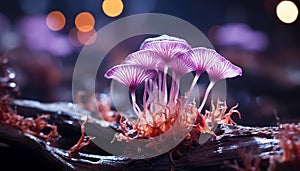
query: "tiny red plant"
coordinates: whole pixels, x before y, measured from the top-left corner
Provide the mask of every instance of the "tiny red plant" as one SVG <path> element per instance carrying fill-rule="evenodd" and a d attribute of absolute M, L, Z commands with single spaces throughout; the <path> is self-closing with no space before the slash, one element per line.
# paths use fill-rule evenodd
<path fill-rule="evenodd" d="M 76 153 L 81 149 L 86 146 L 90 144 L 91 140 L 92 140 L 96 137 L 87 136 L 84 134 L 85 130 L 85 126 L 88 121 L 88 116 L 87 118 L 81 125 L 81 136 L 77 143 L 69 149 L 69 153 L 68 154 L 70 158 L 72 155 L 72 154 Z"/>
<path fill-rule="evenodd" d="M 8 67 L 8 59 L 5 55 L 4 57 L 0 57 L 0 67 L 1 73 L 0 77 L 2 78 L 0 82 L 0 124 L 13 126 L 21 130 L 25 133 L 27 133 L 44 139 L 48 142 L 52 142 L 56 141 L 59 137 L 56 126 L 52 125 L 47 122 L 50 116 L 44 114 L 36 117 L 35 119 L 31 117 L 26 118 L 16 113 L 18 112 L 10 107 L 10 101 L 12 100 L 9 94 L 12 93 L 18 93 L 19 91 L 17 85 L 13 81 L 15 74 L 12 68 Z M 46 135 L 44 130 L 45 130 L 50 127 L 50 130 Z"/>
<path fill-rule="evenodd" d="M 280 124 L 279 127 L 280 131 L 279 132 L 276 136 L 278 137 L 279 141 L 279 145 L 282 150 L 283 150 L 283 154 L 279 157 L 275 158 L 277 161 L 282 162 L 290 162 L 299 161 L 300 159 L 300 123 L 296 124 Z"/>

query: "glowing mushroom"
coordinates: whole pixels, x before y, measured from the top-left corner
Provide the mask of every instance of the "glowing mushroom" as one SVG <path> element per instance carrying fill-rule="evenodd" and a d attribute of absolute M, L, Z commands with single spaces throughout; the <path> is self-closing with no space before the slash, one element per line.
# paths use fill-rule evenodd
<path fill-rule="evenodd" d="M 191 49 L 191 47 L 185 40 L 178 38 L 166 35 L 164 35 L 157 37 L 153 38 L 149 38 L 144 41 L 140 47 L 140 49 L 149 50 L 154 51 L 161 58 L 164 63 L 164 71 L 163 80 L 162 91 L 164 94 L 164 101 L 166 104 L 167 100 L 167 75 L 169 64 L 174 58 L 178 58 L 180 56 L 184 54 Z M 158 76 L 161 77 L 161 75 Z"/>
<path fill-rule="evenodd" d="M 204 98 L 198 110 L 200 113 L 203 108 L 205 104 L 209 93 L 212 88 L 217 81 L 222 79 L 231 78 L 242 75 L 242 69 L 239 67 L 233 64 L 229 61 L 223 57 L 221 56 L 220 60 L 211 67 L 207 69 L 207 72 L 210 78 L 210 82 L 207 88 L 205 93 Z"/>
<path fill-rule="evenodd" d="M 149 38 L 144 41 L 141 46 L 140 49 L 149 50 L 156 52 L 160 58 L 164 61 L 166 65 L 168 65 L 170 61 L 174 58 L 178 57 L 182 55 L 186 52 L 191 49 L 191 47 L 185 40 L 178 38 L 166 35 L 164 35 L 157 37 L 153 38 Z"/>
<path fill-rule="evenodd" d="M 133 107 L 133 109 L 137 115 L 140 115 L 141 111 L 136 103 L 136 99 L 135 92 L 136 88 L 143 82 L 148 79 L 154 79 L 156 76 L 156 71 L 154 70 L 146 70 L 140 67 L 135 65 L 126 64 L 122 64 L 113 67 L 106 72 L 104 76 L 109 79 L 113 79 L 123 84 L 129 88 L 131 95 Z"/>
<path fill-rule="evenodd" d="M 218 54 L 215 50 L 206 48 L 204 47 L 196 47 L 198 48 L 194 48 L 187 53 L 188 57 L 189 55 L 193 63 L 193 69 L 196 73 L 196 74 L 192 83 L 189 91 L 188 94 L 192 91 L 198 80 L 201 74 L 204 72 L 213 65 L 219 62 L 222 57 L 222 56 Z"/>
<path fill-rule="evenodd" d="M 172 78 L 173 76 L 172 82 L 172 86 L 170 92 L 170 101 L 172 101 L 172 100 L 176 102 L 176 98 L 178 97 L 179 92 L 180 78 L 185 74 L 193 71 L 193 62 L 188 55 L 182 55 L 177 58 L 174 58 L 171 62 L 170 60 L 169 66 L 172 71 Z"/>
<path fill-rule="evenodd" d="M 148 50 L 139 50 L 139 51 L 129 54 L 125 60 L 125 63 L 134 65 L 139 66 L 145 69 L 154 69 L 158 72 L 163 69 L 163 64 L 161 60 L 155 52 Z M 146 99 L 147 93 L 149 96 L 151 92 L 155 89 L 160 89 L 157 84 L 155 79 L 149 79 L 147 80 L 145 80 L 145 84 L 144 91 L 143 99 L 144 109 L 146 106 Z M 161 78 L 159 81 L 159 85 L 161 85 Z M 148 86 L 148 80 L 150 84 Z"/>
<path fill-rule="evenodd" d="M 155 69 L 153 68 L 162 69 L 163 67 L 163 65 L 161 60 L 158 55 L 154 52 L 150 50 L 139 50 L 139 51 L 129 54 L 125 60 L 125 63 L 128 64 L 136 65 L 144 68 L 145 69 Z"/>

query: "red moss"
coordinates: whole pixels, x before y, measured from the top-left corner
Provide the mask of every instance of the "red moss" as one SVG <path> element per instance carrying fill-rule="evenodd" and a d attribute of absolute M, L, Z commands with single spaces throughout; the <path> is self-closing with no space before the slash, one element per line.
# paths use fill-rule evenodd
<path fill-rule="evenodd" d="M 142 139 L 146 138 L 155 137 L 162 134 L 170 129 L 174 125 L 176 121 L 179 123 L 179 126 L 175 128 L 174 132 L 179 131 L 183 129 L 188 129 L 188 127 L 192 125 L 194 121 L 194 119 L 197 115 L 196 111 L 197 111 L 195 104 L 192 104 L 184 106 L 178 101 L 171 110 L 168 105 L 154 104 L 161 106 L 160 110 L 151 111 L 149 106 L 146 110 L 145 109 L 136 121 L 132 121 L 125 117 L 121 117 L 119 121 L 119 126 L 120 124 L 119 131 L 122 133 L 116 133 L 116 137 L 118 141 L 124 140 L 126 141 L 130 141 L 130 139 Z"/>
<path fill-rule="evenodd" d="M 261 161 L 261 159 L 258 155 L 254 154 L 253 149 L 248 150 L 244 147 L 242 148 L 238 148 L 238 152 L 240 156 L 242 161 L 242 165 L 240 165 L 235 159 L 234 164 L 225 164 L 225 167 L 231 168 L 237 171 L 261 171 L 260 165 Z"/>
<path fill-rule="evenodd" d="M 20 115 L 18 115 L 16 110 L 11 109 L 10 104 L 11 98 L 10 94 L 15 93 L 19 93 L 18 87 L 14 84 L 13 80 L 14 77 L 10 76 L 9 77 L 9 73 L 13 72 L 12 69 L 7 66 L 8 60 L 9 59 L 5 56 L 0 57 L 0 67 L 2 80 L 0 82 L 0 124 L 5 125 L 9 125 L 17 128 L 24 132 L 44 139 L 49 142 L 54 142 L 59 136 L 57 129 L 55 125 L 48 124 L 47 120 L 49 119 L 49 115 L 44 114 L 35 118 L 35 119 L 30 117 L 26 118 Z M 45 134 L 45 130 L 50 128 L 49 133 Z"/>
<path fill-rule="evenodd" d="M 198 111 L 195 103 L 186 104 L 185 99 L 182 100 L 178 98 L 177 102 L 172 104 L 172 106 L 151 102 L 147 104 L 138 119 L 132 120 L 116 112 L 111 110 L 109 101 L 101 99 L 93 101 L 94 98 L 86 93 L 80 91 L 77 96 L 77 103 L 86 109 L 94 111 L 98 111 L 99 118 L 109 122 L 116 123 L 118 126 L 118 133 L 116 133 L 115 138 L 119 141 L 124 140 L 128 142 L 132 139 L 142 139 L 155 137 L 164 133 L 172 127 L 177 120 L 180 124 L 178 127 L 174 128 L 180 131 L 183 129 L 188 129 L 188 127 L 193 126 L 190 132 L 185 139 L 192 142 L 198 142 L 200 134 L 205 132 L 210 134 L 215 138 L 215 133 L 211 130 L 215 124 L 236 124 L 231 117 L 235 112 L 240 118 L 241 116 L 240 112 L 235 109 L 239 106 L 237 105 L 228 110 L 226 102 L 220 102 L 219 98 L 215 106 L 213 102 L 211 104 L 212 111 L 206 111 L 204 115 L 200 114 Z M 156 107 L 153 109 L 154 104 Z"/>
<path fill-rule="evenodd" d="M 277 161 L 282 162 L 290 162 L 299 161 L 300 159 L 300 123 L 296 124 L 281 124 L 279 127 L 280 131 L 279 132 L 276 136 L 278 137 L 279 141 L 279 145 L 282 150 L 283 150 L 283 154 L 279 157 L 275 158 Z"/>
<path fill-rule="evenodd" d="M 86 146 L 90 144 L 91 140 L 92 140 L 96 137 L 87 136 L 86 137 L 84 133 L 85 131 L 85 126 L 88 120 L 88 116 L 87 119 L 82 123 L 81 128 L 81 136 L 77 143 L 69 149 L 69 153 L 68 154 L 70 158 L 72 155 L 72 154 L 76 153 L 81 149 Z"/>
<path fill-rule="evenodd" d="M 116 121 L 120 119 L 120 114 L 116 112 L 111 110 L 110 101 L 111 100 L 96 99 L 95 96 L 92 95 L 83 91 L 78 91 L 76 98 L 76 103 L 83 108 L 88 110 L 91 111 L 97 112 L 99 118 L 109 122 L 118 122 Z"/>
<path fill-rule="evenodd" d="M 226 124 L 224 125 L 230 124 L 237 125 L 236 122 L 233 121 L 231 117 L 234 113 L 238 114 L 239 118 L 241 118 L 241 115 L 239 111 L 235 109 L 238 107 L 238 104 L 233 107 L 226 113 L 226 112 L 228 108 L 226 102 L 221 102 L 218 98 L 216 106 L 213 104 L 213 100 L 211 103 L 211 111 L 206 111 L 204 116 L 204 120 L 213 124 L 217 123 L 218 124 Z"/>
<path fill-rule="evenodd" d="M 9 125 L 17 128 L 21 130 L 22 130 L 22 132 L 30 134 L 40 138 L 42 138 L 49 142 L 52 142 L 59 138 L 59 135 L 57 131 L 57 127 L 54 125 L 49 124 L 47 121 L 48 120 L 50 116 L 44 114 L 36 117 L 35 119 L 31 117 L 25 118 L 22 116 L 17 114 L 17 112 L 12 110 L 9 106 L 8 101 L 8 96 L 5 96 L 1 98 L 0 103 L 0 123 L 4 125 Z M 43 132 L 48 128 L 50 128 L 50 132 L 46 134 Z"/>
<path fill-rule="evenodd" d="M 227 107 L 226 102 L 222 102 L 218 100 L 216 105 L 212 104 L 212 111 L 206 111 L 204 115 L 200 114 L 197 109 L 196 105 L 194 102 L 187 104 L 179 99 L 177 101 L 172 107 L 169 106 L 151 102 L 147 105 L 137 120 L 132 120 L 118 113 L 111 110 L 109 103 L 105 102 L 105 104 L 100 98 L 96 103 L 98 110 L 100 118 L 113 123 L 117 123 L 118 127 L 118 133 L 116 133 L 115 138 L 119 141 L 124 140 L 128 142 L 132 139 L 143 139 L 148 138 L 155 137 L 162 134 L 170 129 L 178 119 L 180 125 L 173 129 L 178 129 L 179 131 L 183 129 L 188 129 L 189 125 L 193 127 L 187 136 L 186 135 L 186 140 L 192 142 L 199 142 L 199 135 L 204 132 L 208 133 L 215 137 L 214 132 L 210 129 L 216 124 L 237 124 L 231 119 L 232 114 L 237 113 L 240 118 L 241 114 L 235 109 L 239 106 L 238 105 L 234 106 L 227 112 Z M 159 110 L 150 111 L 151 105 L 160 106 Z M 87 105 L 79 102 L 79 104 L 86 108 L 91 105 Z"/>

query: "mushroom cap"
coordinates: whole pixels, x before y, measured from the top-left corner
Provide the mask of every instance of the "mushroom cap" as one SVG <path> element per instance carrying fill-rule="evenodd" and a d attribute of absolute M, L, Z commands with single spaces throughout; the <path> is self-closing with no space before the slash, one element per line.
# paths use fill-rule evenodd
<path fill-rule="evenodd" d="M 104 76 L 109 79 L 114 79 L 128 87 L 129 87 L 130 90 L 134 90 L 144 81 L 148 79 L 153 79 L 156 77 L 156 73 L 158 73 L 154 70 L 144 69 L 141 67 L 135 65 L 127 64 L 120 64 L 122 65 L 117 65 L 113 67 L 106 72 Z"/>

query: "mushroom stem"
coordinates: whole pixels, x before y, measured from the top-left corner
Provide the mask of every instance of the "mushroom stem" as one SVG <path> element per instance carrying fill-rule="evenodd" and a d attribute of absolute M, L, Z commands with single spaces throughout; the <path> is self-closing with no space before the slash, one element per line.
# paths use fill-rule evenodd
<path fill-rule="evenodd" d="M 140 108 L 139 107 L 136 102 L 136 100 L 135 89 L 132 89 L 130 90 L 131 94 L 132 102 L 132 106 L 134 111 L 137 116 L 140 116 L 141 112 Z"/>
<path fill-rule="evenodd" d="M 192 92 L 201 74 L 201 72 L 196 72 L 196 74 L 190 87 L 189 91 L 186 93 L 185 98 L 186 99 L 184 103 L 185 105 L 187 103 L 190 98 Z"/>
<path fill-rule="evenodd" d="M 158 98 L 160 102 L 160 99 L 162 99 L 162 72 L 160 71 L 158 71 Z"/>
<path fill-rule="evenodd" d="M 190 95 L 190 94 L 193 90 L 201 74 L 202 73 L 199 73 L 197 72 L 194 78 L 190 88 L 188 92 L 188 99 Z"/>
<path fill-rule="evenodd" d="M 176 84 L 175 86 L 176 82 L 175 79 L 176 81 L 176 76 L 174 72 L 172 72 L 172 80 L 170 92 L 169 97 L 169 104 L 173 103 L 174 99 L 176 96 L 175 97 Z"/>
<path fill-rule="evenodd" d="M 143 107 L 144 111 L 146 108 L 146 104 L 147 92 L 149 95 L 148 81 L 149 80 L 145 80 L 144 85 L 143 100 Z"/>
<path fill-rule="evenodd" d="M 211 90 L 215 83 L 215 81 L 211 81 L 208 86 L 205 93 L 203 100 L 198 110 L 198 111 L 201 115 L 201 112 L 205 104 L 209 94 Z"/>
<path fill-rule="evenodd" d="M 162 91 L 164 96 L 163 100 L 164 104 L 167 104 L 167 78 L 168 66 L 165 66 L 164 68 L 163 83 Z"/>
<path fill-rule="evenodd" d="M 177 77 L 175 80 L 174 86 L 174 90 L 173 95 L 174 93 L 173 99 L 174 103 L 177 99 L 179 94 L 180 82 L 180 78 Z"/>

